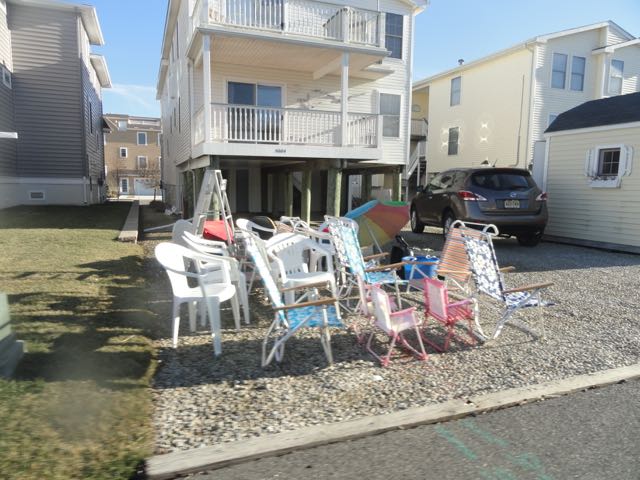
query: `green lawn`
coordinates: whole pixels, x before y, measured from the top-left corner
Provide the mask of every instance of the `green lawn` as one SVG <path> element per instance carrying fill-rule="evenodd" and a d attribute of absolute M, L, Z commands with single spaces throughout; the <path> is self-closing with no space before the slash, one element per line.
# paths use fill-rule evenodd
<path fill-rule="evenodd" d="M 89 207 L 18 207 L 0 211 L 0 291 L 8 293 L 14 331 L 26 344 L 28 350 L 12 381 L 0 381 L 0 477 L 13 479 L 128 478 L 134 474 L 137 464 L 152 452 L 151 401 L 148 386 L 156 364 L 150 338 L 158 321 L 148 306 L 150 301 L 145 281 L 145 261 L 141 246 L 115 241 L 130 205 L 123 203 Z"/>

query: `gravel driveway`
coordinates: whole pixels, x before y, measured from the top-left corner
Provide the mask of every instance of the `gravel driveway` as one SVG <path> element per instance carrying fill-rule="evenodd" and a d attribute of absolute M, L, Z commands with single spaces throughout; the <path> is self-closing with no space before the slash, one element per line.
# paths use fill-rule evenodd
<path fill-rule="evenodd" d="M 252 324 L 236 333 L 229 312 L 223 314 L 223 356 L 214 361 L 209 333 L 204 329 L 193 335 L 182 329 L 178 350 L 171 349 L 169 336 L 170 290 L 166 277 L 159 267 L 155 273 L 158 290 L 166 292 L 166 302 L 161 307 L 168 334 L 157 342 L 160 364 L 153 386 L 156 453 L 187 449 L 293 429 L 308 425 L 328 423 L 424 405 L 637 363 L 640 359 L 640 256 L 550 243 L 544 243 L 534 248 L 520 247 L 514 239 L 496 239 L 495 244 L 500 266 L 514 265 L 517 271 L 506 275 L 507 288 L 534 283 L 555 282 L 544 297 L 558 304 L 544 310 L 546 338 L 539 338 L 507 326 L 497 341 L 474 347 L 453 343 L 449 353 L 431 352 L 427 363 L 401 357 L 383 369 L 358 345 L 351 333 L 335 330 L 332 339 L 335 364 L 328 368 L 316 332 L 309 331 L 289 341 L 283 363 L 262 369 L 259 364 L 261 342 L 273 314 L 260 290 L 254 292 L 251 301 Z M 412 246 L 441 250 L 443 241 L 435 229 L 426 234 L 403 233 Z M 495 304 L 482 301 L 481 306 L 482 323 L 489 331 L 500 311 Z M 518 314 L 540 332 L 541 326 L 537 315 L 528 312 Z"/>

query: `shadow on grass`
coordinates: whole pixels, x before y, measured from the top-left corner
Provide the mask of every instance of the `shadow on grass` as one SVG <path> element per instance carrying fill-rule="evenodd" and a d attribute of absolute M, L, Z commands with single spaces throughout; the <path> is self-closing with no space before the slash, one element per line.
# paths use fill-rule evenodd
<path fill-rule="evenodd" d="M 90 380 L 105 388 L 121 389 L 144 384 L 139 382 L 147 376 L 153 359 L 151 339 L 163 330 L 157 327 L 157 314 L 149 305 L 156 305 L 153 300 L 154 290 L 148 288 L 146 269 L 148 261 L 132 255 L 117 260 L 93 262 L 76 266 L 88 272 L 72 272 L 72 282 L 93 282 L 100 286 L 98 295 L 82 295 L 71 292 L 64 295 L 55 295 L 48 292 L 34 292 L 10 295 L 11 304 L 19 306 L 20 313 L 14 316 L 13 323 L 21 338 L 33 347 L 33 352 L 25 355 L 16 373 L 16 380 L 32 380 L 41 379 L 45 381 Z"/>

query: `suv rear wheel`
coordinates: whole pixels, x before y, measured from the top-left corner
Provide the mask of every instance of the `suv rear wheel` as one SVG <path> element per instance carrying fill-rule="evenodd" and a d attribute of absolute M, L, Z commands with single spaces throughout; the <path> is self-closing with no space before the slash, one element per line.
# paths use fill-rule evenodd
<path fill-rule="evenodd" d="M 452 224 L 455 222 L 456 218 L 455 214 L 451 211 L 447 210 L 443 216 L 442 225 L 443 231 L 443 235 L 446 237 Z"/>
<path fill-rule="evenodd" d="M 543 234 L 542 230 L 537 232 L 532 232 L 524 234 L 518 235 L 517 238 L 518 243 L 522 246 L 533 247 L 537 246 L 540 242 Z"/>
<path fill-rule="evenodd" d="M 424 230 L 425 226 L 419 219 L 415 208 L 412 208 L 411 211 L 410 216 L 410 220 L 411 228 L 414 233 L 422 233 Z"/>

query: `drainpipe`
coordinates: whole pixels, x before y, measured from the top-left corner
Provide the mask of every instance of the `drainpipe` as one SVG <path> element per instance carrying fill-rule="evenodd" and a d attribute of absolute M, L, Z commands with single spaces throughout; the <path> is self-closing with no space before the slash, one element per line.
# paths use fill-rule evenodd
<path fill-rule="evenodd" d="M 87 177 L 85 176 L 82 177 L 83 183 L 83 204 L 86 205 L 87 205 Z"/>

